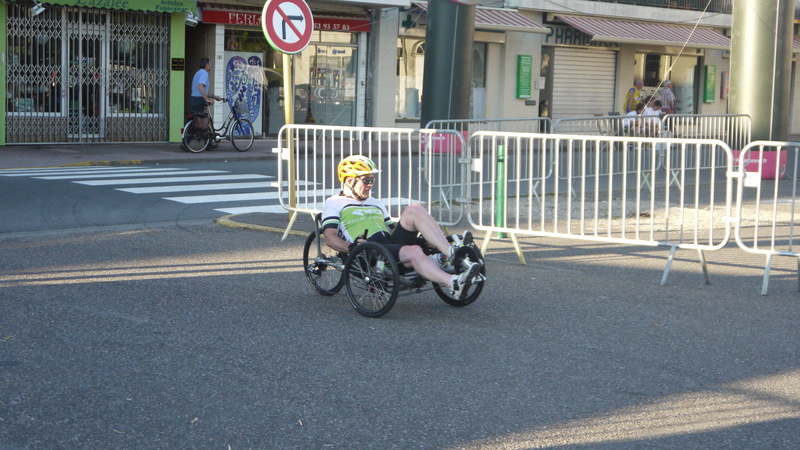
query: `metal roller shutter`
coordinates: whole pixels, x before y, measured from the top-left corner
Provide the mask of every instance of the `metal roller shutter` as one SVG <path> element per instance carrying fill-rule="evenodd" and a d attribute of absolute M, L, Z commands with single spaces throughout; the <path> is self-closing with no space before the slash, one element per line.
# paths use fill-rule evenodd
<path fill-rule="evenodd" d="M 553 98 L 551 116 L 554 121 L 562 118 L 577 117 L 591 117 L 597 114 L 605 115 L 609 112 L 614 110 L 614 102 L 616 79 L 616 52 L 604 50 L 565 48 L 557 47 L 554 52 L 553 85 Z"/>

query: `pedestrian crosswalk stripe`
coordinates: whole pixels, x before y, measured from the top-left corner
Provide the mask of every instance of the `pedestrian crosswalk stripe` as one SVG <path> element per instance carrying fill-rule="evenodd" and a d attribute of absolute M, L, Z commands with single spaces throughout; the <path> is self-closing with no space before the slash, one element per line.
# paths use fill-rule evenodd
<path fill-rule="evenodd" d="M 144 184 L 173 183 L 189 182 L 212 181 L 234 180 L 253 179 L 266 179 L 273 178 L 264 175 L 252 174 L 233 174 L 231 175 L 202 176 L 190 177 L 176 177 L 154 178 L 131 179 L 111 180 L 100 180 L 76 181 L 74 183 L 92 186 L 106 186 L 121 185 Z"/>
<path fill-rule="evenodd" d="M 253 188 L 278 188 L 278 182 L 271 182 L 263 181 L 261 182 L 225 183 L 168 186 L 121 188 L 115 189 L 120 191 L 138 194 L 163 193 L 171 193 L 196 191 L 217 190 L 252 189 Z M 302 182 L 298 181 L 296 185 L 314 185 L 317 183 L 309 182 Z M 282 181 L 282 185 L 284 189 L 288 188 L 289 181 Z M 274 178 L 273 175 L 268 178 Z"/>
<path fill-rule="evenodd" d="M 198 204 L 217 203 L 222 207 L 213 210 L 228 214 L 242 214 L 258 212 L 287 214 L 286 210 L 279 204 L 232 207 L 223 207 L 225 203 L 261 201 L 266 200 L 278 203 L 281 195 L 287 197 L 288 181 L 276 182 L 274 176 L 255 174 L 235 174 L 222 170 L 191 170 L 184 168 L 157 168 L 138 166 L 94 166 L 90 167 L 62 167 L 0 170 L 0 176 L 17 177 L 25 177 L 44 180 L 66 180 L 76 184 L 91 186 L 110 186 L 119 191 L 137 194 L 159 194 L 231 190 L 252 190 L 248 192 L 162 197 L 162 199 L 189 205 Z M 331 190 L 307 201 L 319 201 L 320 207 L 325 197 L 334 194 L 336 190 Z M 317 183 L 297 180 L 296 186 L 312 186 Z M 278 192 L 281 187 L 285 190 Z"/>
<path fill-rule="evenodd" d="M 37 176 L 33 178 L 48 180 L 66 180 L 89 179 L 100 179 L 109 178 L 147 176 L 156 175 L 161 176 L 184 175 L 189 175 L 228 173 L 227 171 L 213 170 L 195 170 L 193 171 L 174 171 L 159 173 L 148 172 L 144 173 L 131 173 L 125 172 L 121 173 L 101 174 L 88 174 L 68 175 L 46 176 Z"/>
<path fill-rule="evenodd" d="M 226 194 L 193 196 L 171 197 L 165 197 L 164 199 L 181 203 L 188 204 L 210 203 L 231 201 L 235 202 L 240 201 L 265 200 L 272 200 L 280 198 L 278 192 L 253 192 L 251 193 Z"/>
<path fill-rule="evenodd" d="M 72 170 L 66 171 L 42 171 L 30 172 L 0 173 L 1 176 L 16 177 L 45 177 L 62 175 L 63 176 L 87 176 L 85 177 L 97 176 L 101 174 L 113 174 L 156 173 L 184 171 L 188 169 L 175 168 L 177 169 L 161 168 L 154 169 L 132 168 L 120 170 L 118 169 L 111 169 L 87 171 L 76 171 Z"/>
<path fill-rule="evenodd" d="M 196 184 L 188 185 L 166 186 L 123 188 L 118 188 L 115 190 L 137 194 L 167 193 L 199 191 L 214 190 L 223 190 L 246 189 L 271 187 L 271 182 L 262 181 L 260 182 L 226 183 L 210 184 Z"/>
<path fill-rule="evenodd" d="M 0 176 L 5 176 L 16 173 L 52 172 L 81 172 L 100 171 L 112 169 L 127 169 L 140 168 L 143 166 L 94 166 L 86 167 L 82 166 L 80 167 L 60 167 L 38 168 L 1 169 L 0 170 Z"/>
<path fill-rule="evenodd" d="M 227 208 L 223 208 L 215 209 L 215 211 L 219 211 L 228 214 L 234 215 L 238 214 L 259 213 L 287 213 L 287 210 L 280 205 L 263 205 L 259 206 L 241 207 Z"/>

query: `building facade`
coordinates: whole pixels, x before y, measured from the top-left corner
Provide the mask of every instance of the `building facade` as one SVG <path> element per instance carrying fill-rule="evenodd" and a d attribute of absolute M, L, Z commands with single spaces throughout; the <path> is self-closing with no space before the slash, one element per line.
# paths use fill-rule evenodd
<path fill-rule="evenodd" d="M 180 130 L 186 120 L 189 85 L 201 57 L 212 59 L 211 90 L 216 95 L 242 98 L 248 102 L 248 115 L 260 136 L 274 136 L 285 121 L 283 78 L 290 75 L 294 84 L 294 123 L 387 127 L 419 127 L 428 3 L 403 0 L 358 0 L 308 1 L 315 20 L 311 45 L 292 57 L 291 68 L 283 68 L 283 58 L 267 44 L 259 24 L 263 2 L 252 0 L 222 0 L 210 3 L 187 0 L 146 0 L 122 2 L 111 0 L 53 0 L 43 3 L 45 11 L 35 14 L 34 1 L 20 0 L 0 4 L 0 22 L 6 23 L 6 33 L 0 37 L 0 90 L 7 100 L 0 105 L 0 144 L 122 142 L 180 142 Z M 666 79 L 672 80 L 678 114 L 726 114 L 728 94 L 731 13 L 724 10 L 708 14 L 698 10 L 632 5 L 633 1 L 547 0 L 482 1 L 476 11 L 475 34 L 471 72 L 471 118 L 582 117 L 623 113 L 626 93 L 637 79 L 645 80 L 645 94 L 656 94 Z M 793 101 L 790 134 L 800 134 L 800 101 Z M 215 115 L 226 114 L 225 105 L 216 104 Z M 197 17 L 196 25 L 186 20 L 189 14 Z M 800 51 L 800 39 L 795 39 L 795 52 Z M 793 61 L 792 86 L 797 85 Z M 796 99 L 798 89 L 786 94 Z"/>
<path fill-rule="evenodd" d="M 58 143 L 81 142 L 167 141 L 172 111 L 177 111 L 177 98 L 171 95 L 171 85 L 180 79 L 170 63 L 183 57 L 184 47 L 185 10 L 194 9 L 194 2 L 186 0 L 142 0 L 137 2 L 97 0 L 53 0 L 42 5 L 31 2 L 4 2 L 0 7 L 0 19 L 6 30 L 0 40 L 0 92 L 6 100 L 1 107 L 4 119 L 0 124 L 0 143 Z"/>

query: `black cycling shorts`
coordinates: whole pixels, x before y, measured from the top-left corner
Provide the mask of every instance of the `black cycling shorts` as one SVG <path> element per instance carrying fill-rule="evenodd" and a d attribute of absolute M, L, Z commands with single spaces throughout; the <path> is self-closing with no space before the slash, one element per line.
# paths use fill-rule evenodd
<path fill-rule="evenodd" d="M 390 236 L 383 234 L 370 237 L 369 241 L 379 243 L 386 247 L 398 263 L 400 262 L 399 252 L 402 247 L 408 245 L 418 245 L 417 239 L 419 234 L 405 229 L 398 223 Z"/>

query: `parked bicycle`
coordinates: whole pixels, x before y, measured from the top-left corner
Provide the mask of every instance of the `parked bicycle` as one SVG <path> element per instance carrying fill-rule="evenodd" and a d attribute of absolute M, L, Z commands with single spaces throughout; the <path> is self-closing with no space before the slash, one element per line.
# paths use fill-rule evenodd
<path fill-rule="evenodd" d="M 221 127 L 218 129 L 214 127 L 213 120 L 208 107 L 211 103 L 205 103 L 205 117 L 199 115 L 195 117 L 191 115 L 182 132 L 182 141 L 188 151 L 198 153 L 203 151 L 213 142 L 218 143 L 223 139 L 230 140 L 236 150 L 243 152 L 250 149 L 254 140 L 254 129 L 251 121 L 240 116 L 248 112 L 247 103 L 242 100 L 232 101 L 229 113 Z M 208 118 L 207 126 L 203 127 L 198 125 L 198 120 Z M 224 98 L 221 102 L 229 102 L 231 99 Z"/>

